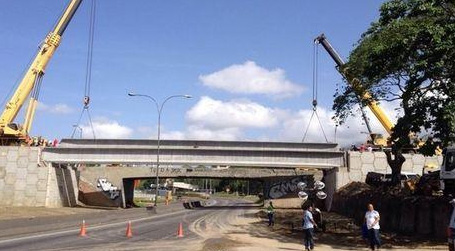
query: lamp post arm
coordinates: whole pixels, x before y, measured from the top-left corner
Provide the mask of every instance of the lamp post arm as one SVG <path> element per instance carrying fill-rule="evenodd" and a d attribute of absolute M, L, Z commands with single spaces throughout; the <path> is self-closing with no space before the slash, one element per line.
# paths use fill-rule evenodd
<path fill-rule="evenodd" d="M 157 111 L 158 112 L 160 112 L 160 108 L 158 103 L 155 98 L 154 98 L 151 96 L 144 94 L 135 94 L 132 96 L 138 96 L 145 97 L 149 99 L 155 104 Z"/>
<path fill-rule="evenodd" d="M 185 95 L 174 95 L 167 97 L 162 103 L 159 109 L 159 113 L 161 113 L 164 106 L 167 101 L 173 98 L 182 97 L 182 98 L 186 98 L 189 96 Z"/>

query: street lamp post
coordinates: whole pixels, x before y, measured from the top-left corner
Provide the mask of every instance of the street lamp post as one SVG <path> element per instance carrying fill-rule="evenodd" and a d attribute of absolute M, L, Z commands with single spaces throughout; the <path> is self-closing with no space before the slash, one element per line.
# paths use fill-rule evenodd
<path fill-rule="evenodd" d="M 156 99 L 148 95 L 142 94 L 137 94 L 129 91 L 128 96 L 136 96 L 145 97 L 151 100 L 155 105 L 157 110 L 158 115 L 158 119 L 157 140 L 157 149 L 156 170 L 156 190 L 155 197 L 154 206 L 156 209 L 158 196 L 159 176 L 160 154 L 160 136 L 161 116 L 164 105 L 167 101 L 173 98 L 184 98 L 188 99 L 193 97 L 190 95 L 176 95 L 168 96 L 160 105 L 156 100 Z"/>

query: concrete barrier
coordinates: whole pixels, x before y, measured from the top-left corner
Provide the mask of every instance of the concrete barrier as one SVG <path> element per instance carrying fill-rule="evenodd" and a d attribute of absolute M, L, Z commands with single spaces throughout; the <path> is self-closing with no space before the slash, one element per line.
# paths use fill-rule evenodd
<path fill-rule="evenodd" d="M 188 202 L 184 202 L 183 205 L 185 209 L 192 209 L 192 207 L 190 203 Z"/>
<path fill-rule="evenodd" d="M 199 201 L 192 201 L 188 202 L 184 202 L 183 204 L 183 207 L 186 209 L 191 209 L 204 207 L 204 206 L 203 202 Z"/>

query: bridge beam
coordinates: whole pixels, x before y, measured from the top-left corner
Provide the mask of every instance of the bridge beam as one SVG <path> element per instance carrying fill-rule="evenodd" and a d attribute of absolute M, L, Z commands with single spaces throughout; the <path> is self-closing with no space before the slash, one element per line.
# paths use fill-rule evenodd
<path fill-rule="evenodd" d="M 288 168 L 330 168 L 344 166 L 344 153 L 338 150 L 335 144 L 322 144 L 275 142 L 194 141 L 172 140 L 163 140 L 160 152 L 160 165 L 199 165 L 222 166 L 257 167 Z M 63 140 L 61 145 L 56 148 L 46 148 L 43 152 L 43 160 L 55 163 L 118 164 L 128 164 L 133 165 L 156 164 L 156 142 L 152 140 Z"/>

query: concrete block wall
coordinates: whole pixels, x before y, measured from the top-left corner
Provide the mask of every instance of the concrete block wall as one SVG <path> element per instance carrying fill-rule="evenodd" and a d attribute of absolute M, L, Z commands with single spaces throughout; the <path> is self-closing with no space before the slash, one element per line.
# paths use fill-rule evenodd
<path fill-rule="evenodd" d="M 61 201 L 56 184 L 55 171 L 51 166 L 45 164 L 40 161 L 40 153 L 41 149 L 37 147 L 11 146 L 5 147 L 3 145 L 0 149 L 0 206 L 17 206 L 40 207 L 61 207 Z"/>
<path fill-rule="evenodd" d="M 336 187 L 337 189 L 351 182 L 356 181 L 364 182 L 368 172 L 391 173 L 391 169 L 388 165 L 385 153 L 381 152 L 367 152 L 349 151 L 347 154 L 347 168 L 340 168 L 337 172 Z M 410 172 L 420 174 L 422 174 L 423 167 L 428 164 L 435 164 L 438 166 L 442 164 L 442 156 L 435 156 L 427 157 L 420 154 L 403 154 L 406 160 L 402 167 L 402 172 Z"/>

